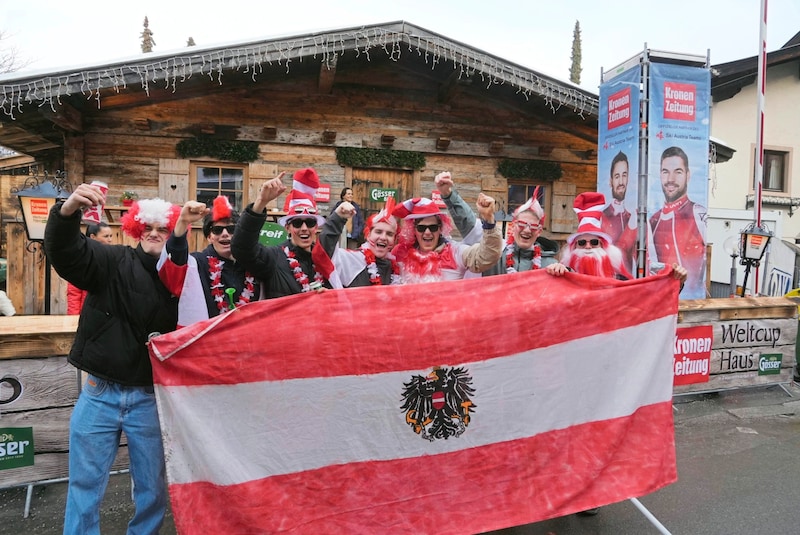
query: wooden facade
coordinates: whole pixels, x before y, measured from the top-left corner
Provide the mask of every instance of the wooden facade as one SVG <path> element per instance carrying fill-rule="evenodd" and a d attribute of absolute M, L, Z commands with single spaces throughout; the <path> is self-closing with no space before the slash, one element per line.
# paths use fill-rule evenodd
<path fill-rule="evenodd" d="M 78 73 L 55 73 L 0 81 L 5 99 L 0 106 L 0 144 L 35 158 L 38 171 L 65 170 L 72 185 L 99 179 L 109 184 L 109 200 L 115 204 L 122 190 L 135 190 L 141 198 L 157 196 L 179 204 L 196 197 L 198 166 L 233 167 L 243 175 L 241 205 L 247 204 L 264 179 L 305 167 L 314 167 L 331 192 L 330 202 L 319 204 L 323 214 L 327 214 L 345 186 L 353 187 L 357 201 L 370 212 L 380 207 L 367 199 L 370 187 L 398 189 L 398 197 L 431 196 L 437 172 L 450 170 L 463 197 L 473 203 L 481 190 L 497 198 L 499 210 L 507 211 L 509 184 L 544 186 L 547 217 L 544 234 L 557 240 L 565 238 L 577 224 L 571 205 L 576 193 L 596 190 L 597 97 L 598 96 L 403 22 L 211 49 L 187 48 L 185 54 L 143 55 L 139 61 L 90 67 Z M 34 254 L 19 252 L 24 245 L 16 219 L 16 200 L 9 194 L 16 177 L 2 175 L 2 238 L 9 261 L 9 293 L 19 313 L 41 313 L 42 296 Z M 203 154 L 182 157 L 177 153 L 180 141 L 200 139 L 216 142 L 256 142 L 258 149 L 255 160 L 240 162 Z M 394 164 L 349 165 L 338 160 L 336 150 L 343 147 L 420 154 L 424 158 L 422 167 Z M 501 161 L 554 163 L 562 170 L 559 179 L 549 175 L 506 178 L 497 170 Z M 54 282 L 50 309 L 56 314 L 65 311 L 61 286 Z M 202 235 L 194 245 L 204 246 Z"/>

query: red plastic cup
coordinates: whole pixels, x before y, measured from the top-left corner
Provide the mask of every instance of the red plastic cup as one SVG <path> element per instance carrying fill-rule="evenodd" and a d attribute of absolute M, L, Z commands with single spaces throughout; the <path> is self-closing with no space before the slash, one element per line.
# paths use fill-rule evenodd
<path fill-rule="evenodd" d="M 104 204 L 97 204 L 84 210 L 82 218 L 83 222 L 89 224 L 97 224 L 101 221 L 104 210 Z M 105 195 L 108 190 L 108 185 L 104 182 L 98 180 L 94 180 L 91 185 L 99 189 Z"/>

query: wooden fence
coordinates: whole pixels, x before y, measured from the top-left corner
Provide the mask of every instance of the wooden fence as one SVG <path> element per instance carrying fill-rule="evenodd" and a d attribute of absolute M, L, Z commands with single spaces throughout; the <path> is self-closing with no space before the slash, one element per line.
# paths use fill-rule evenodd
<path fill-rule="evenodd" d="M 4 227 L 8 255 L 7 282 L 7 293 L 15 307 L 17 314 L 24 315 L 36 315 L 45 313 L 45 275 L 47 262 L 41 244 L 28 242 L 22 223 L 8 222 Z M 66 283 L 52 269 L 50 289 L 50 314 L 65 314 L 67 309 L 66 296 Z M 207 244 L 201 229 L 193 227 L 189 240 L 189 251 L 203 250 Z M 121 232 L 119 222 L 109 223 L 114 235 L 114 243 L 121 244 L 135 245 L 135 242 Z M 29 245 L 33 252 L 28 249 Z"/>

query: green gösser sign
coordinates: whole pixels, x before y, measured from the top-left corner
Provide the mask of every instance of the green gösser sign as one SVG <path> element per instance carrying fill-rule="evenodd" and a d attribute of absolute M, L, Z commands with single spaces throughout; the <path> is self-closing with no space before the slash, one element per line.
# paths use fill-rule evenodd
<path fill-rule="evenodd" d="M 378 202 L 384 202 L 390 197 L 397 198 L 397 190 L 395 189 L 374 188 L 370 190 L 369 197 L 371 201 Z"/>

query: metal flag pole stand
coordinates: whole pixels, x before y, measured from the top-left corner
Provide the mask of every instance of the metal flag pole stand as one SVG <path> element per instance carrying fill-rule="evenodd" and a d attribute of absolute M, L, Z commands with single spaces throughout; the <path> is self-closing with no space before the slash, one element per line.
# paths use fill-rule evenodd
<path fill-rule="evenodd" d="M 631 498 L 630 502 L 639 509 L 639 510 L 652 525 L 658 529 L 661 534 L 666 535 L 672 535 L 662 523 L 636 498 Z"/>

